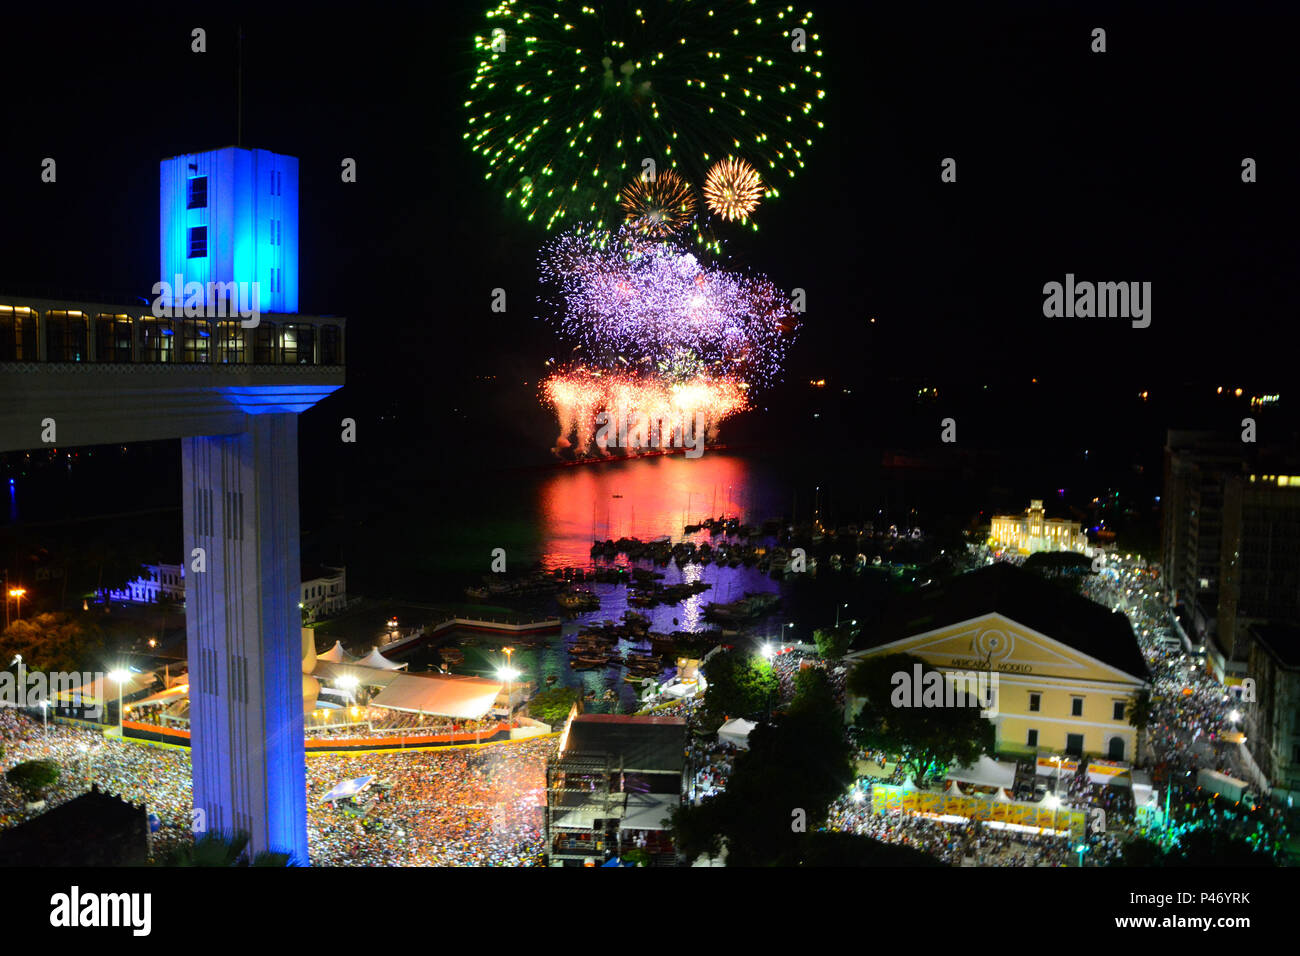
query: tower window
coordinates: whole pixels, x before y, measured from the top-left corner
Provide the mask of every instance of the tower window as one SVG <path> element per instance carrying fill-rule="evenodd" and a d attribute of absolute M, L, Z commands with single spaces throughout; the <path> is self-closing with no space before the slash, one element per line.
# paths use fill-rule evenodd
<path fill-rule="evenodd" d="M 188 180 L 188 193 L 187 208 L 207 208 L 207 176 L 192 178 Z"/>
<path fill-rule="evenodd" d="M 207 256 L 207 226 L 191 227 L 189 233 L 189 247 L 188 258 L 203 258 Z"/>

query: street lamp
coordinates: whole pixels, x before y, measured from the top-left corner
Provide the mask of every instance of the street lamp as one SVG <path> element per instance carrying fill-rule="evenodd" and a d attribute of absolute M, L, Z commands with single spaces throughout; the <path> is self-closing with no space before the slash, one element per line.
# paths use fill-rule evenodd
<path fill-rule="evenodd" d="M 842 609 L 847 609 L 848 605 L 849 604 L 845 603 L 837 607 L 837 611 L 836 622 L 835 627 L 838 629 L 840 625 L 840 613 Z"/>
<path fill-rule="evenodd" d="M 505 648 L 503 649 L 507 656 L 507 661 L 506 665 L 498 669 L 497 673 L 498 677 L 506 682 L 507 690 L 507 705 L 509 712 L 509 716 L 513 717 L 513 680 L 520 676 L 520 672 L 510 665 L 510 656 L 513 652 L 513 648 Z"/>
<path fill-rule="evenodd" d="M 21 598 L 25 595 L 26 591 L 23 587 L 9 589 L 8 596 L 16 600 L 15 620 L 21 620 Z"/>
<path fill-rule="evenodd" d="M 123 683 L 131 676 L 129 672 L 122 669 L 111 671 L 107 676 L 116 682 L 118 687 L 118 696 L 119 736 L 124 736 L 124 732 L 123 723 L 124 719 L 123 710 Z"/>
<path fill-rule="evenodd" d="M 338 679 L 337 684 L 339 687 L 347 692 L 349 699 L 355 703 L 355 691 L 359 684 L 359 680 L 354 674 L 345 674 Z"/>
<path fill-rule="evenodd" d="M 50 704 L 49 700 L 42 700 L 40 704 L 43 713 L 44 735 L 48 737 L 48 708 Z"/>
<path fill-rule="evenodd" d="M 1059 794 L 1060 782 L 1061 784 L 1062 766 L 1063 758 L 1058 755 L 1054 755 L 1052 759 L 1057 764 L 1057 773 L 1055 781 L 1054 795 Z"/>
<path fill-rule="evenodd" d="M 1084 854 L 1089 848 L 1085 843 L 1081 843 L 1075 848 L 1079 856 L 1079 868 L 1083 867 Z"/>
<path fill-rule="evenodd" d="M 1057 820 L 1057 810 L 1059 809 L 1061 802 L 1059 798 L 1056 794 L 1051 794 L 1044 798 L 1043 805 L 1052 809 L 1052 827 L 1053 835 L 1055 835 Z"/>

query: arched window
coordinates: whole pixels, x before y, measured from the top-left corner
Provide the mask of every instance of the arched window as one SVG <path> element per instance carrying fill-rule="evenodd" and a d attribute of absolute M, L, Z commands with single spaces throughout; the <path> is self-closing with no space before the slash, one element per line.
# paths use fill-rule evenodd
<path fill-rule="evenodd" d="M 1108 746 L 1108 759 L 1115 761 L 1123 761 L 1125 758 L 1125 740 L 1121 737 L 1115 736 L 1110 739 Z"/>

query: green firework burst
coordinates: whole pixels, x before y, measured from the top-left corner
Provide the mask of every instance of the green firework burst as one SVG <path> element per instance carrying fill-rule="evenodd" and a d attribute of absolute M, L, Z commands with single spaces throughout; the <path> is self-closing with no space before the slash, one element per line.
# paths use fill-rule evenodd
<path fill-rule="evenodd" d="M 769 199 L 778 197 L 780 184 L 797 174 L 822 122 L 814 117 L 815 104 L 823 97 L 820 40 L 812 25 L 813 15 L 790 6 L 751 0 L 650 0 L 644 3 L 505 0 L 487 11 L 485 30 L 473 39 L 479 60 L 465 105 L 468 115 L 464 138 L 487 163 L 487 175 L 526 216 L 550 229 L 580 220 L 606 226 L 620 219 L 619 191 L 643 171 L 646 158 L 698 185 L 713 163 L 729 154 L 742 157 L 762 174 Z"/>

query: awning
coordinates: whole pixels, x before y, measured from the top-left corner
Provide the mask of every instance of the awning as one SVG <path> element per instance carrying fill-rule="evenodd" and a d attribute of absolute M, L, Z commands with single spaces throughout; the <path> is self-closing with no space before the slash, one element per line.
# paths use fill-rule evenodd
<path fill-rule="evenodd" d="M 624 802 L 620 799 L 623 795 L 615 794 L 608 805 L 603 798 L 584 798 L 576 795 L 564 794 L 563 801 L 564 812 L 557 816 L 553 824 L 553 828 L 573 830 L 591 830 L 597 820 L 602 820 L 622 817 L 624 810 Z"/>
<path fill-rule="evenodd" d="M 355 796 L 365 790 L 375 779 L 374 774 L 346 780 L 338 784 L 322 798 L 322 802 L 331 802 Z"/>
<path fill-rule="evenodd" d="M 1016 769 L 1015 764 L 1008 762 L 1000 762 L 984 754 L 973 766 L 954 769 L 947 775 L 947 779 L 977 786 L 1009 788 L 1014 786 Z"/>
<path fill-rule="evenodd" d="M 1130 780 L 1127 776 L 1131 769 L 1131 765 L 1121 762 L 1097 759 L 1092 761 L 1088 764 L 1087 771 L 1090 781 L 1095 784 L 1126 786 L 1130 784 Z"/>
<path fill-rule="evenodd" d="M 421 675 L 397 674 L 383 690 L 369 702 L 373 706 L 402 711 L 463 719 L 480 719 L 490 711 L 503 687 L 502 682 L 480 678 L 451 675 Z"/>
<path fill-rule="evenodd" d="M 641 830 L 664 830 L 669 826 L 664 822 L 671 812 L 681 804 L 681 798 L 674 794 L 653 794 L 629 793 L 625 813 L 620 829 Z"/>

